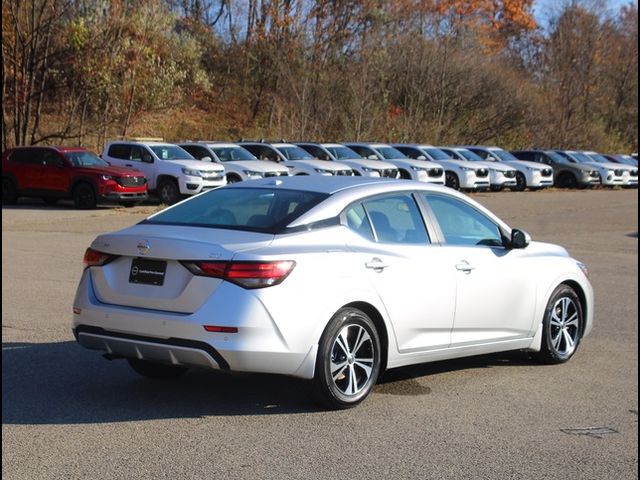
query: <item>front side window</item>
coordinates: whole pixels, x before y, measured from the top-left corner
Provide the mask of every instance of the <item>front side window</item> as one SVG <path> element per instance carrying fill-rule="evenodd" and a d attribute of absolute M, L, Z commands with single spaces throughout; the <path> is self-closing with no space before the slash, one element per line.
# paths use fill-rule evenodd
<path fill-rule="evenodd" d="M 203 158 L 208 157 L 212 157 L 205 147 L 198 146 L 192 145 L 185 145 L 180 148 L 182 148 L 195 158 L 199 160 L 203 160 Z"/>
<path fill-rule="evenodd" d="M 433 213 L 447 244 L 471 246 L 475 245 L 494 246 L 503 246 L 502 236 L 499 227 L 490 219 L 467 203 L 451 197 L 433 194 L 421 194 L 430 207 Z"/>
<path fill-rule="evenodd" d="M 174 225 L 182 225 L 276 233 L 281 231 L 289 224 L 325 199 L 329 195 L 315 192 L 261 188 L 227 188 L 211 190 L 154 215 L 143 221 L 143 223 Z"/>
<path fill-rule="evenodd" d="M 378 242 L 387 243 L 416 244 L 426 244 L 430 242 L 423 219 L 413 197 L 407 193 L 375 198 L 364 202 L 364 208 L 373 227 L 374 234 Z"/>
<path fill-rule="evenodd" d="M 50 150 L 45 150 L 43 154 L 43 161 L 44 165 L 56 167 L 63 167 L 65 164 L 64 160 L 54 151 Z"/>

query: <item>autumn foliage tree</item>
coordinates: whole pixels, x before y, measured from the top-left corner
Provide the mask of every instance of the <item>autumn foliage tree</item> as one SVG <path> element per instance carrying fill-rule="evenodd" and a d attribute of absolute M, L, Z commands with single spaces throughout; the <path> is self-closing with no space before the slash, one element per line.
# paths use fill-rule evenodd
<path fill-rule="evenodd" d="M 445 143 L 495 143 L 509 148 L 542 145 L 613 150 L 637 150 L 637 6 L 632 4 L 607 17 L 575 1 L 567 3 L 544 29 L 535 24 L 532 0 L 105 0 L 96 3 L 80 0 L 3 0 L 3 147 L 32 143 L 76 143 L 100 150 L 107 139 L 127 135 L 160 136 L 173 140 L 192 138 L 235 140 L 239 137 L 327 140 L 376 140 Z"/>

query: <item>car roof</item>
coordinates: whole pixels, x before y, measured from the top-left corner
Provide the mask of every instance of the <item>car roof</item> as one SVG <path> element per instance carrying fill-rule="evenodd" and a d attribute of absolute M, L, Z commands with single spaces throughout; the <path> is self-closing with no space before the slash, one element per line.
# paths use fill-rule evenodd
<path fill-rule="evenodd" d="M 62 153 L 66 152 L 79 151 L 91 151 L 85 147 L 79 146 L 63 146 L 41 145 L 26 145 L 22 146 L 13 147 L 8 150 L 20 150 L 32 148 L 46 148 L 55 150 Z"/>
<path fill-rule="evenodd" d="M 364 188 L 368 186 L 379 185 L 383 184 L 392 185 L 414 183 L 409 181 L 400 182 L 395 179 L 382 179 L 374 177 L 356 176 L 308 176 L 296 176 L 250 180 L 233 184 L 233 188 L 279 187 L 286 189 L 308 191 L 329 194 L 333 194 L 339 191 L 350 189 Z M 426 182 L 414 182 L 420 185 Z"/>

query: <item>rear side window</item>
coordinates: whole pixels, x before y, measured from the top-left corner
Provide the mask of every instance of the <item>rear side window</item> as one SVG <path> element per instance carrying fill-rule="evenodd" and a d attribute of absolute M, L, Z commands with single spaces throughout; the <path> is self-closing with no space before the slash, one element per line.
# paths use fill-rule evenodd
<path fill-rule="evenodd" d="M 223 228 L 271 233 L 281 232 L 287 225 L 325 199 L 329 195 L 313 192 L 260 188 L 224 188 L 211 191 L 188 200 L 146 219 L 143 223 L 197 226 L 216 228 Z"/>
<path fill-rule="evenodd" d="M 426 244 L 430 242 L 423 219 L 413 197 L 409 194 L 398 194 L 394 195 L 376 198 L 364 202 L 364 207 L 372 225 L 375 236 L 378 242 L 385 243 L 418 244 Z"/>
<path fill-rule="evenodd" d="M 43 149 L 39 148 L 19 148 L 21 149 L 14 150 L 9 157 L 10 161 L 21 164 L 42 165 L 43 163 Z"/>
<path fill-rule="evenodd" d="M 124 144 L 114 144 L 109 147 L 107 154 L 109 157 L 121 159 L 128 160 L 130 159 L 131 151 L 131 146 Z"/>

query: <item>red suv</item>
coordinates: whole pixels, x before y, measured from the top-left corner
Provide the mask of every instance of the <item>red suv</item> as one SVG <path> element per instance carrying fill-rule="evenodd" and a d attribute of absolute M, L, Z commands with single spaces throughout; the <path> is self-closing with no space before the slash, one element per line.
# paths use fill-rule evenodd
<path fill-rule="evenodd" d="M 14 204 L 20 196 L 42 198 L 48 203 L 54 203 L 60 199 L 73 199 L 77 208 L 85 209 L 94 208 L 98 202 L 119 203 L 125 206 L 132 206 L 148 198 L 147 182 L 142 172 L 132 169 L 112 166 L 93 153 L 82 147 L 18 147 L 4 151 L 2 157 L 2 181 L 3 185 L 2 204 Z"/>

